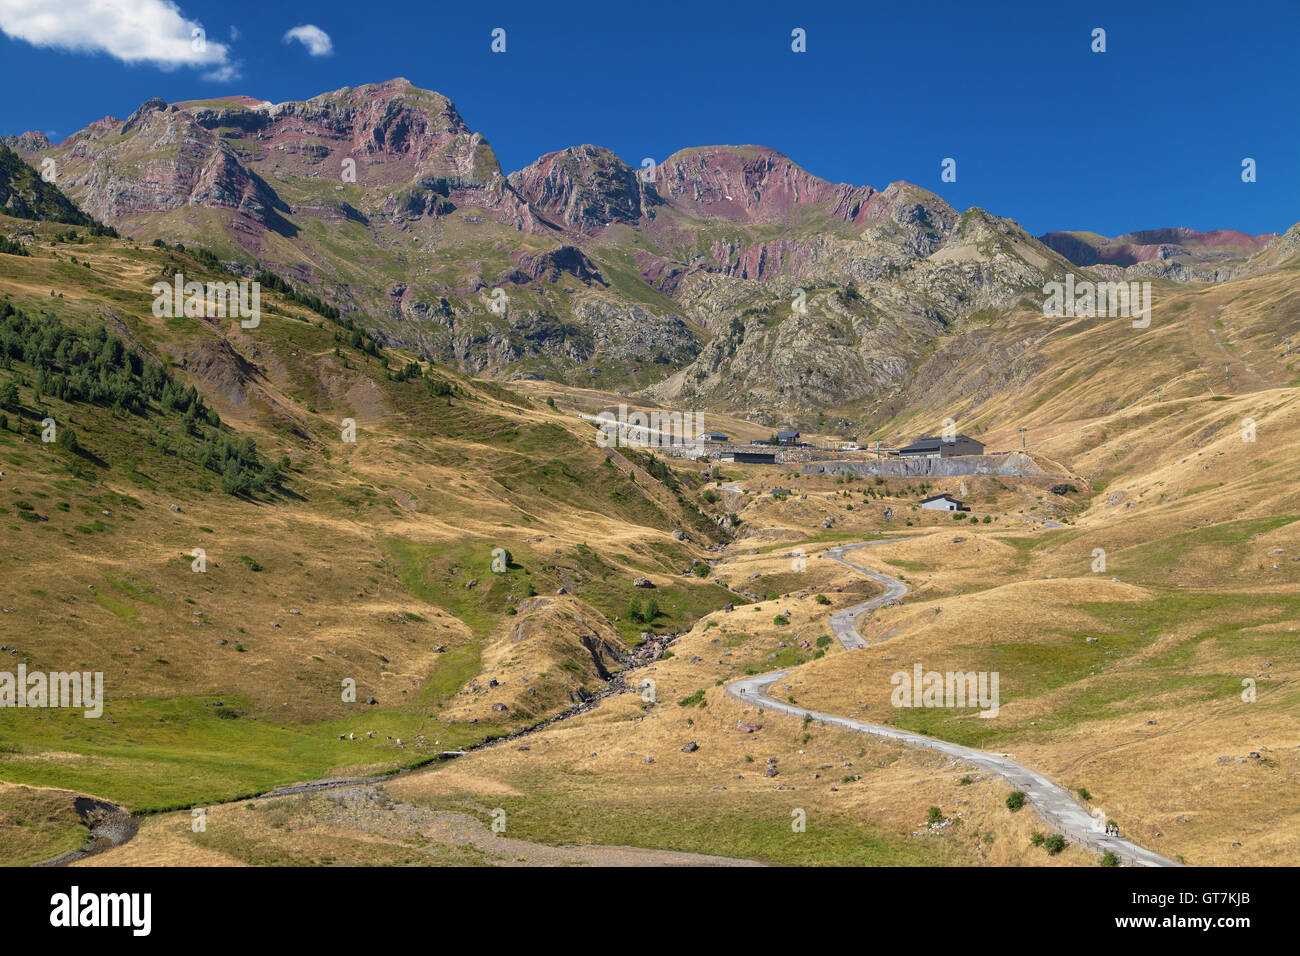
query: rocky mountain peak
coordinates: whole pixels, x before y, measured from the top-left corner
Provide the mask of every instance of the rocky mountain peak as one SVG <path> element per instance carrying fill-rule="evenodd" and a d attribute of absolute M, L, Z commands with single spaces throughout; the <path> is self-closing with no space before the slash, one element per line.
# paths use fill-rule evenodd
<path fill-rule="evenodd" d="M 150 114 L 165 111 L 169 108 L 165 100 L 158 97 L 154 97 L 147 100 L 128 117 L 123 128 L 123 132 L 127 132 L 140 126 Z"/>
<path fill-rule="evenodd" d="M 27 131 L 19 135 L 3 137 L 3 143 L 20 152 L 35 152 L 50 148 L 51 143 L 44 133 L 37 131 Z"/>
<path fill-rule="evenodd" d="M 777 150 L 768 147 L 750 145 L 699 147 L 682 150 L 669 156 L 656 170 L 655 188 L 664 199 L 694 216 L 744 222 L 778 223 L 788 221 L 795 208 L 825 205 L 828 214 L 843 221 L 856 221 L 862 216 L 875 191 L 871 188 L 832 183 L 810 174 Z"/>
<path fill-rule="evenodd" d="M 1223 281 L 1244 271 L 1252 258 L 1263 252 L 1278 240 L 1274 233 L 1253 236 L 1236 230 L 1199 231 L 1185 226 L 1137 231 L 1112 238 L 1085 231 L 1059 231 L 1047 233 L 1039 239 L 1077 266 L 1097 266 L 1113 277 L 1169 278 L 1178 281 Z"/>
<path fill-rule="evenodd" d="M 556 226 L 587 234 L 614 222 L 636 223 L 656 197 L 647 195 L 636 172 L 608 149 L 587 144 L 547 154 L 523 169 L 509 175 L 511 188 Z"/>

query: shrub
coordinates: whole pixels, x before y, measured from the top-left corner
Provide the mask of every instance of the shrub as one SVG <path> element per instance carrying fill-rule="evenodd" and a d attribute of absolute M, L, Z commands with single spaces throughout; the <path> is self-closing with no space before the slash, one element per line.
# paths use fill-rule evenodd
<path fill-rule="evenodd" d="M 1104 867 L 1118 867 L 1118 859 L 1114 853 L 1110 851 L 1106 851 L 1099 864 Z"/>
<path fill-rule="evenodd" d="M 776 626 L 786 626 L 790 623 L 788 618 L 783 615 L 778 615 L 774 617 L 773 621 Z"/>
<path fill-rule="evenodd" d="M 1092 796 L 1086 787 L 1080 787 L 1077 791 L 1080 798 L 1085 801 L 1092 801 Z"/>
<path fill-rule="evenodd" d="M 822 605 L 829 605 L 831 602 L 829 598 L 824 594 L 817 594 L 814 600 L 817 604 Z"/>
<path fill-rule="evenodd" d="M 937 806 L 930 806 L 927 811 L 927 822 L 930 824 L 935 824 L 943 822 L 944 817 L 941 808 Z"/>
<path fill-rule="evenodd" d="M 248 569 L 254 572 L 259 572 L 263 570 L 263 566 L 254 559 L 246 555 L 242 555 L 240 559 Z"/>
<path fill-rule="evenodd" d="M 1013 791 L 1006 799 L 1006 806 L 1012 812 L 1016 812 L 1023 808 L 1026 797 L 1025 793 L 1021 791 Z"/>
<path fill-rule="evenodd" d="M 1041 846 L 1046 841 L 1044 836 L 1041 832 L 1034 831 L 1031 836 L 1030 841 L 1032 846 Z"/>
<path fill-rule="evenodd" d="M 694 693 L 683 699 L 678 702 L 680 707 L 702 707 L 706 706 L 705 695 L 704 689 L 699 689 Z"/>
<path fill-rule="evenodd" d="M 1062 834 L 1054 834 L 1046 838 L 1043 845 L 1049 854 L 1054 855 L 1059 853 L 1067 846 L 1067 842 Z"/>

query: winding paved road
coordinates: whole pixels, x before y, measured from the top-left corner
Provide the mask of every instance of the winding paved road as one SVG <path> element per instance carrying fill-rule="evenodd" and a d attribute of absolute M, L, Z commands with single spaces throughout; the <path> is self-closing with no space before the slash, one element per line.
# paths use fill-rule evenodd
<path fill-rule="evenodd" d="M 1003 777 L 1015 789 L 1024 792 L 1045 823 L 1075 843 L 1099 853 L 1109 851 L 1125 863 L 1143 866 L 1177 866 L 1181 865 L 1122 837 L 1105 834 L 1103 822 L 1096 819 L 1064 789 L 1041 774 L 1004 757 L 901 729 L 813 711 L 777 700 L 767 690 L 791 672 L 784 670 L 737 680 L 726 687 L 727 692 L 740 700 L 799 718 L 809 717 L 814 720 L 932 750 Z M 854 625 L 860 615 L 904 596 L 909 588 L 901 581 L 849 561 L 843 556 L 847 551 L 919 537 L 910 536 L 837 547 L 826 552 L 826 557 L 840 562 L 882 584 L 887 590 L 876 598 L 831 614 L 830 628 L 847 651 L 868 646 Z M 1061 528 L 1057 522 L 1043 523 Z"/>
<path fill-rule="evenodd" d="M 852 562 L 843 557 L 845 552 L 877 544 L 909 540 L 914 540 L 917 536 L 908 536 L 833 548 L 825 552 L 825 557 L 842 563 L 885 587 L 884 593 L 876 598 L 833 613 L 830 618 L 830 626 L 835 636 L 846 650 L 853 650 L 869 645 L 856 630 L 855 623 L 858 617 L 891 601 L 898 600 L 908 592 L 908 586 L 901 581 Z"/>

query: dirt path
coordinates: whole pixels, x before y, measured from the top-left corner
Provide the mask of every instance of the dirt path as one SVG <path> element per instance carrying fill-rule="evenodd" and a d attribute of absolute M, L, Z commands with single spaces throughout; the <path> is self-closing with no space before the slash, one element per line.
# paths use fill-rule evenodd
<path fill-rule="evenodd" d="M 1245 391 L 1269 389 L 1279 387 L 1260 372 L 1246 360 L 1244 356 L 1234 354 L 1227 349 L 1220 337 L 1218 329 L 1213 326 L 1213 321 L 1221 317 L 1217 314 L 1206 324 L 1205 329 L 1209 337 L 1209 342 L 1213 349 L 1221 356 L 1223 366 L 1236 366 L 1243 370 L 1256 384 L 1256 389 L 1246 388 Z M 1242 381 L 1239 375 L 1238 382 Z"/>
<path fill-rule="evenodd" d="M 1023 792 L 1045 822 L 1072 841 L 1097 853 L 1112 852 L 1120 861 L 1142 866 L 1176 866 L 1180 865 L 1123 837 L 1105 834 L 1103 821 L 1096 819 L 1064 789 L 1043 775 L 998 754 L 993 754 L 900 729 L 813 711 L 777 700 L 768 693 L 768 688 L 791 672 L 784 670 L 738 680 L 726 686 L 727 693 L 740 700 L 802 719 L 806 718 L 932 750 L 1002 776 L 1015 789 Z M 825 554 L 885 586 L 882 596 L 831 614 L 830 628 L 847 651 L 869 646 L 856 629 L 855 622 L 861 614 L 903 597 L 909 591 L 904 582 L 845 560 L 844 552 L 915 538 L 911 536 L 837 547 Z"/>
<path fill-rule="evenodd" d="M 616 845 L 552 845 L 507 836 L 493 831 L 482 819 L 492 812 L 488 807 L 472 807 L 473 812 L 436 809 L 392 799 L 382 788 L 368 785 L 338 789 L 323 795 L 324 799 L 313 804 L 312 819 L 324 832 L 339 831 L 364 834 L 395 845 L 410 845 L 417 840 L 461 848 L 471 848 L 482 854 L 484 863 L 497 866 L 754 866 L 762 865 L 748 860 L 679 851 L 662 850 Z"/>

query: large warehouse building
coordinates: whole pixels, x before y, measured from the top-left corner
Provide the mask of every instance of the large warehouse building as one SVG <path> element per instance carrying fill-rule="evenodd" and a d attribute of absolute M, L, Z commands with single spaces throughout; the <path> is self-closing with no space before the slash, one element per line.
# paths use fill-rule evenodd
<path fill-rule="evenodd" d="M 985 447 L 982 443 L 963 435 L 957 435 L 950 438 L 938 437 L 925 437 L 919 438 L 911 444 L 900 449 L 895 453 L 896 457 L 913 459 L 922 458 L 944 458 L 971 455 L 983 455 Z"/>

